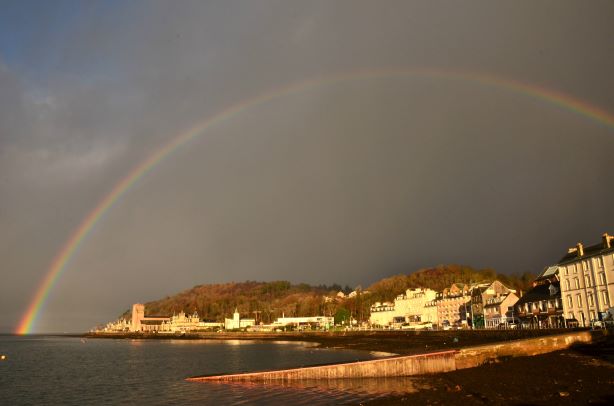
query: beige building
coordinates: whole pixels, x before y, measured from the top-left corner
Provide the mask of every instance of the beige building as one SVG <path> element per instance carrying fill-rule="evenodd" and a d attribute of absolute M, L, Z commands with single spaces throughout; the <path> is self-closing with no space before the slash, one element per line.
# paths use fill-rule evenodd
<path fill-rule="evenodd" d="M 466 314 L 470 312 L 470 302 L 471 298 L 469 285 L 459 283 L 455 283 L 449 288 L 444 289 L 441 293 L 438 293 L 435 302 L 437 309 L 437 316 L 438 324 L 441 325 L 449 323 L 449 325 L 460 324 L 464 322 L 466 323 Z"/>
<path fill-rule="evenodd" d="M 436 313 L 431 305 L 426 306 L 436 298 L 436 292 L 430 289 L 416 288 L 418 289 L 408 289 L 405 293 L 398 296 L 393 303 L 381 303 L 377 302 L 371 307 L 370 324 L 374 326 L 389 327 L 398 327 L 405 323 L 414 324 L 424 322 L 431 322 L 436 323 Z"/>
<path fill-rule="evenodd" d="M 370 317 L 369 321 L 372 326 L 379 326 L 383 327 L 389 325 L 395 316 L 395 307 L 394 303 L 390 302 L 375 302 L 370 309 Z"/>
<path fill-rule="evenodd" d="M 176 314 L 171 317 L 170 320 L 163 322 L 160 328 L 160 332 L 171 332 L 169 333 L 184 332 L 195 331 L 200 329 L 204 327 L 197 312 L 195 312 L 191 315 L 187 315 L 182 311 L 178 314 Z"/>
<path fill-rule="evenodd" d="M 566 255 L 558 262 L 560 284 L 564 315 L 567 320 L 576 320 L 580 326 L 589 326 L 591 321 L 600 318 L 600 313 L 604 313 L 612 306 L 611 299 L 614 294 L 614 237 L 604 232 L 601 243 L 585 247 L 581 242 L 574 247 L 569 249 Z"/>

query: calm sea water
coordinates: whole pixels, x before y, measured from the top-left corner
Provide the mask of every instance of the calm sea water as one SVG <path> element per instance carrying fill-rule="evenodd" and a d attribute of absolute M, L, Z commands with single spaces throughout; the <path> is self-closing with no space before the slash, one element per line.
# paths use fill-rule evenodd
<path fill-rule="evenodd" d="M 300 405 L 351 404 L 381 396 L 387 393 L 410 390 L 411 382 L 403 379 L 379 380 L 304 381 L 281 385 L 259 384 L 198 383 L 183 381 L 188 376 L 295 367 L 318 364 L 371 359 L 371 354 L 356 351 L 317 349 L 306 343 L 202 340 L 158 340 L 82 339 L 65 337 L 24 337 L 0 336 L 0 354 L 6 355 L 6 360 L 0 362 L 0 405 L 56 404 L 69 405 L 141 405 L 193 404 L 206 405 L 246 404 L 269 405 L 287 404 Z"/>

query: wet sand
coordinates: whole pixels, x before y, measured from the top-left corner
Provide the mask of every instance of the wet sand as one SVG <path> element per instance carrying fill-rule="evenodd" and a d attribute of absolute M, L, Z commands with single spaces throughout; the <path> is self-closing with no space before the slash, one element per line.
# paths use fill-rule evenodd
<path fill-rule="evenodd" d="M 479 367 L 438 374 L 416 377 L 416 387 L 421 388 L 417 392 L 387 397 L 368 402 L 369 405 L 395 405 L 399 404 L 416 405 L 448 405 L 452 404 L 475 405 L 543 405 L 566 404 L 614 404 L 614 335 L 599 337 L 596 343 L 577 345 L 565 350 L 537 356 L 512 358 Z"/>

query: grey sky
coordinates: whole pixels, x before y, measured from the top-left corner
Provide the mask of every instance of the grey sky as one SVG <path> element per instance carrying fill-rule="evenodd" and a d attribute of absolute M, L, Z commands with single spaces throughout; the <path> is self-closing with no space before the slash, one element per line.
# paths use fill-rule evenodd
<path fill-rule="evenodd" d="M 510 272 L 537 271 L 560 258 L 576 241 L 596 242 L 604 231 L 613 232 L 611 158 L 614 147 L 614 128 L 540 100 L 492 86 L 456 79 L 377 77 L 316 86 L 256 106 L 216 126 L 162 162 L 123 197 L 90 234 L 49 297 L 36 331 L 79 331 L 112 318 L 134 302 L 155 299 L 205 282 L 284 279 L 314 283 L 368 284 L 387 275 L 453 262 Z M 4 2 L 0 21 L 0 332 L 13 330 L 57 252 L 88 213 L 138 163 L 175 136 L 229 106 L 275 88 L 319 76 L 360 70 L 430 68 L 495 75 L 562 92 L 614 113 L 614 2 L 584 2 L 298 1 L 153 2 L 14 2 Z"/>

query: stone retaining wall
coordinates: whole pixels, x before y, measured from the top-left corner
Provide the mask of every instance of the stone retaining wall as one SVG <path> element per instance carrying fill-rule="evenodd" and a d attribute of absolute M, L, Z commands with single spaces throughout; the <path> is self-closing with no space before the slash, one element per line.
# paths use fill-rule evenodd
<path fill-rule="evenodd" d="M 283 380 L 312 379 L 366 378 L 407 376 L 440 372 L 451 371 L 455 369 L 455 350 L 435 353 L 387 358 L 373 360 L 348 363 L 270 371 L 213 376 L 195 377 L 186 379 L 190 381 L 260 381 Z"/>

